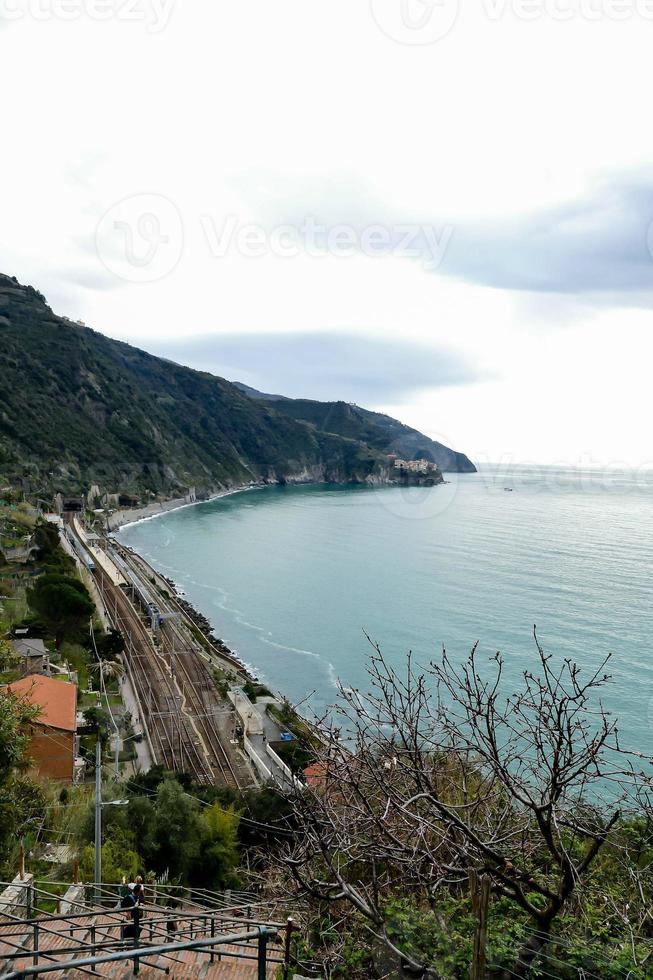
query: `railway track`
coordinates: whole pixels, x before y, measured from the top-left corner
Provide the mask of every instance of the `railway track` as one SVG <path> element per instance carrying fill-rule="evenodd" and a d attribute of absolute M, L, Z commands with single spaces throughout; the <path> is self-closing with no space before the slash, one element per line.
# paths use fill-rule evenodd
<path fill-rule="evenodd" d="M 240 782 L 236 771 L 223 744 L 224 734 L 218 727 L 216 718 L 219 717 L 219 708 L 216 712 L 216 689 L 206 666 L 192 649 L 182 655 L 176 657 L 176 663 L 182 675 L 182 688 L 187 698 L 191 703 L 193 714 L 197 724 L 201 727 L 205 738 L 205 744 L 211 749 L 212 761 L 226 783 L 240 789 Z"/>
<path fill-rule="evenodd" d="M 213 784 L 216 780 L 203 740 L 184 706 L 185 696 L 178 688 L 161 654 L 155 649 L 148 631 L 134 607 L 122 590 L 113 584 L 101 568 L 96 568 L 93 574 L 103 596 L 109 617 L 126 638 L 127 646 L 125 657 L 130 677 L 139 700 L 155 758 L 169 769 L 176 772 L 189 772 L 198 783 Z"/>
<path fill-rule="evenodd" d="M 213 768 L 219 781 L 239 789 L 251 784 L 251 776 L 234 762 L 225 744 L 229 736 L 219 728 L 219 718 L 227 711 L 231 712 L 231 705 L 222 709 L 218 706 L 224 701 L 216 686 L 211 667 L 211 659 L 198 648 L 197 641 L 191 631 L 187 614 L 175 599 L 152 583 L 151 577 L 143 568 L 140 560 L 127 549 L 114 545 L 119 553 L 120 559 L 128 568 L 130 573 L 141 581 L 143 590 L 149 595 L 156 591 L 156 601 L 162 617 L 161 633 L 162 649 L 167 656 L 171 671 L 185 696 L 188 710 L 201 734 Z"/>
<path fill-rule="evenodd" d="M 123 589 L 114 583 L 100 563 L 85 562 L 87 570 L 94 579 L 111 622 L 124 635 L 127 646 L 124 657 L 128 672 L 140 705 L 153 758 L 174 772 L 188 772 L 200 784 L 223 784 L 238 789 L 252 784 L 251 776 L 246 766 L 234 764 L 234 752 L 230 758 L 227 733 L 220 729 L 221 701 L 206 655 L 200 651 L 189 627 L 187 614 L 150 581 L 150 577 L 128 551 L 117 545 L 113 555 L 132 592 L 132 601 Z M 83 553 L 88 547 L 71 519 L 67 527 L 77 543 L 77 551 Z M 139 611 L 139 602 L 150 621 L 151 633 Z M 154 644 L 154 632 L 159 642 Z"/>
<path fill-rule="evenodd" d="M 219 705 L 222 699 L 218 691 L 209 665 L 197 648 L 195 639 L 189 631 L 185 621 L 186 617 L 168 597 L 161 594 L 159 589 L 157 596 L 157 601 L 163 620 L 161 628 L 162 649 L 169 659 L 171 672 L 176 678 L 185 697 L 187 709 L 200 732 L 212 766 L 221 781 L 236 788 L 242 788 L 242 780 L 225 746 L 225 733 L 220 730 L 218 722 L 221 712 Z M 143 575 L 140 565 L 126 549 L 120 549 L 121 558 L 128 566 L 132 574 L 140 579 Z M 152 583 L 148 581 L 145 585 L 152 591 Z"/>
<path fill-rule="evenodd" d="M 186 615 L 144 576 L 144 572 L 128 551 L 118 547 L 118 562 L 128 571 L 133 591 L 148 598 L 148 615 L 152 612 L 151 597 L 156 592 L 157 613 L 161 621 L 155 625 L 161 643 L 157 647 L 134 602 L 112 582 L 101 567 L 96 567 L 92 573 L 105 599 L 105 607 L 129 642 L 125 659 L 147 725 L 151 746 L 156 759 L 173 771 L 190 772 L 196 781 L 203 784 L 222 784 L 238 789 L 253 784 L 249 771 L 228 748 L 229 734 L 220 728 L 221 716 L 226 709 L 220 707 L 221 698 L 206 657 L 197 649 L 197 641 L 188 628 Z"/>

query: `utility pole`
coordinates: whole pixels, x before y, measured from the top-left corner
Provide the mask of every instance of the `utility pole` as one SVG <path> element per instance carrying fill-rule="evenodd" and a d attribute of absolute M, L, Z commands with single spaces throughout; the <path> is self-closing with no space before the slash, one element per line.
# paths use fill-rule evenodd
<path fill-rule="evenodd" d="M 96 904 L 100 905 L 101 895 L 102 869 L 101 857 L 102 839 L 102 806 L 125 806 L 129 804 L 129 799 L 102 801 L 102 748 L 99 730 L 96 746 L 96 782 L 95 805 L 95 867 L 94 900 Z"/>
<path fill-rule="evenodd" d="M 96 904 L 99 904 L 100 898 L 100 888 L 102 871 L 101 866 L 102 824 L 102 816 L 101 812 L 102 806 L 101 794 L 102 788 L 101 759 L 101 751 L 102 753 L 100 734 L 98 730 L 96 746 L 96 779 L 95 784 L 96 788 L 95 803 L 95 877 L 94 896 Z"/>

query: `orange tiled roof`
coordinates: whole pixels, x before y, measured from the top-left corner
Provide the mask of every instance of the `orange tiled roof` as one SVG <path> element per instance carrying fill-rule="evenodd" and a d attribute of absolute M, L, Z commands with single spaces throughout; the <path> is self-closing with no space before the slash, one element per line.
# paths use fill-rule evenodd
<path fill-rule="evenodd" d="M 76 731 L 76 704 L 77 686 L 71 683 L 36 674 L 32 674 L 8 685 L 6 689 L 19 698 L 24 699 L 41 709 L 39 714 L 35 720 L 37 724 L 68 731 Z"/>
<path fill-rule="evenodd" d="M 307 784 L 314 787 L 320 787 L 326 782 L 327 770 L 327 764 L 323 761 L 318 761 L 313 763 L 304 769 L 304 774 Z"/>

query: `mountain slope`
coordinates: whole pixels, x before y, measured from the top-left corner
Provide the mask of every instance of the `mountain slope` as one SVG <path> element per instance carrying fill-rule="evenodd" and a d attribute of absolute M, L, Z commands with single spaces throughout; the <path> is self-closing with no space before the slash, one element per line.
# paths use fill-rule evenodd
<path fill-rule="evenodd" d="M 240 383 L 235 384 L 252 398 L 268 400 L 276 410 L 295 419 L 308 422 L 320 430 L 359 440 L 385 454 L 392 452 L 405 459 L 427 459 L 437 464 L 442 472 L 476 473 L 475 465 L 465 455 L 429 438 L 418 431 L 386 415 L 370 411 L 345 402 L 323 402 L 305 399 L 290 399 L 283 396 L 267 395 Z"/>
<path fill-rule="evenodd" d="M 428 448 L 439 445 L 393 419 L 340 403 L 301 402 L 276 396 L 253 397 L 226 380 L 164 360 L 54 314 L 39 291 L 0 274 L 0 475 L 42 494 L 55 491 L 76 492 L 96 483 L 104 491 L 119 491 L 146 498 L 150 495 L 175 496 L 193 486 L 199 495 L 253 481 L 395 482 L 399 479 L 386 459 L 389 452 L 438 459 Z"/>
<path fill-rule="evenodd" d="M 24 486 L 69 492 L 96 482 L 102 489 L 171 494 L 194 485 L 200 492 L 257 480 L 309 480 L 359 481 L 384 478 L 382 455 L 357 441 L 325 433 L 277 412 L 266 402 L 255 402 L 225 380 L 166 361 L 54 315 L 39 292 L 0 275 L 0 474 L 21 480 Z"/>

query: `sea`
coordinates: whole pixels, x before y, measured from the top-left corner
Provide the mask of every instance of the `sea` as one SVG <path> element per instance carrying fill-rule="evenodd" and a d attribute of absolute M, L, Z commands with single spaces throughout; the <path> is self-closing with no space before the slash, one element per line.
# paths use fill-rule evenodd
<path fill-rule="evenodd" d="M 400 671 L 410 650 L 416 662 L 426 664 L 445 648 L 452 661 L 462 661 L 476 643 L 482 668 L 491 671 L 491 659 L 498 650 L 505 660 L 504 690 L 518 687 L 523 673 L 537 664 L 533 627 L 548 654 L 576 661 L 588 675 L 611 653 L 611 680 L 601 695 L 606 708 L 619 718 L 623 743 L 653 755 L 653 473 L 649 471 L 487 466 L 475 474 L 447 474 L 447 484 L 429 488 L 314 485 L 254 488 L 123 527 L 116 536 L 176 583 L 188 600 L 210 620 L 215 632 L 263 682 L 318 716 L 337 700 L 339 685 L 365 690 L 371 640 Z"/>

